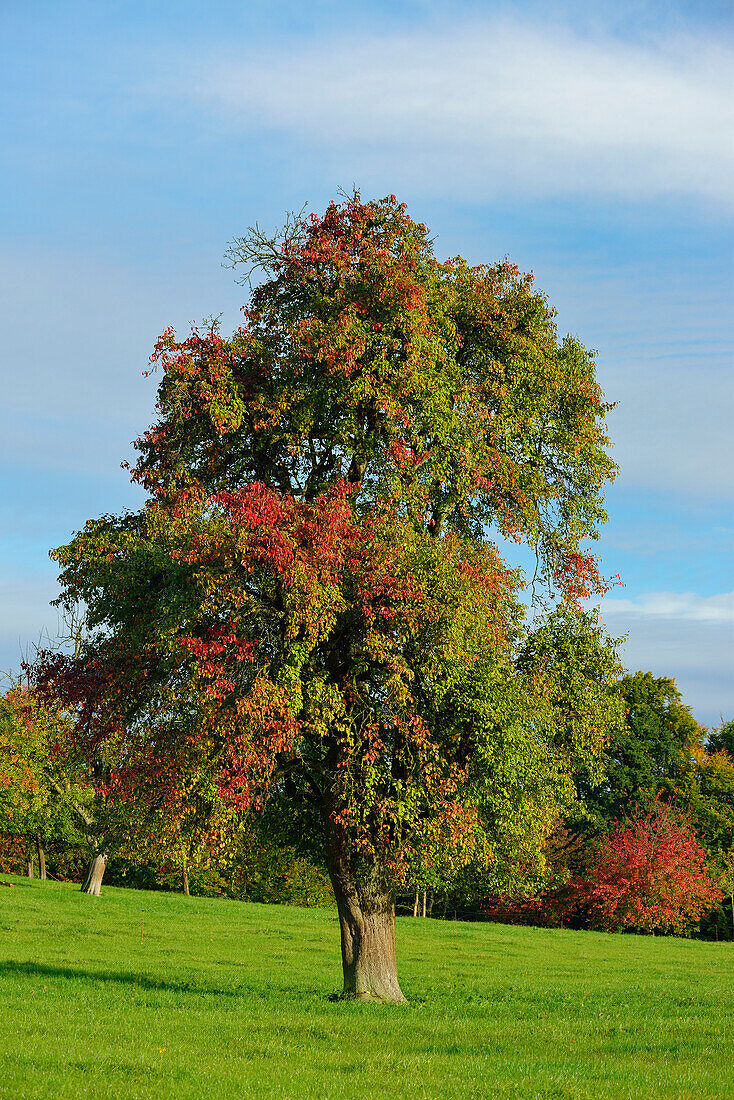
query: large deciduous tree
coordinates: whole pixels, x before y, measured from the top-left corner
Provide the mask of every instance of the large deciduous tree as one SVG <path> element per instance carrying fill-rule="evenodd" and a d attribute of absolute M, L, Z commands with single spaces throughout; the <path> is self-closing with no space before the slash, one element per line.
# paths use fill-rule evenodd
<path fill-rule="evenodd" d="M 461 258 L 439 263 L 426 232 L 394 198 L 364 203 L 356 193 L 318 217 L 295 218 L 272 241 L 256 230 L 232 245 L 229 258 L 261 272 L 238 331 L 225 340 L 212 324 L 179 341 L 167 330 L 156 346 L 152 362 L 162 370 L 156 424 L 140 438 L 133 477 L 149 494 L 142 512 L 92 521 L 57 552 L 65 603 L 84 602 L 90 636 L 76 659 L 49 656 L 37 680 L 77 709 L 76 741 L 104 755 L 111 768 L 110 792 L 145 789 L 164 806 L 211 798 L 248 813 L 269 802 L 297 820 L 300 834 L 324 852 L 339 910 L 345 995 L 401 1002 L 396 969 L 393 896 L 396 882 L 473 862 L 496 884 L 518 879 L 542 859 L 543 841 L 571 789 L 574 770 L 598 759 L 606 729 L 618 714 L 608 687 L 618 674 L 609 641 L 575 602 L 601 588 L 595 560 L 585 548 L 603 520 L 602 488 L 615 469 L 605 450 L 604 406 L 591 354 L 574 338 L 559 339 L 548 302 L 510 262 L 471 267 Z M 529 638 L 523 631 L 518 574 L 506 566 L 490 538 L 491 531 L 537 551 L 537 584 L 557 593 L 558 606 Z"/>

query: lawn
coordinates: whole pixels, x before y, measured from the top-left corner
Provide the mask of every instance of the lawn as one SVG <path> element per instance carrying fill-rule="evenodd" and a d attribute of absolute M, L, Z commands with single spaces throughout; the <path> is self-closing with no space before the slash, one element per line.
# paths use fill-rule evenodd
<path fill-rule="evenodd" d="M 15 888 L 0 887 L 0 1097 L 169 1097 L 416 1098 L 470 1097 L 515 1098 L 732 1098 L 734 1086 L 734 945 L 402 918 L 398 922 L 399 966 L 408 1006 L 391 1007 L 333 1002 L 328 997 L 341 986 L 337 920 L 332 912 L 106 888 L 100 900 L 80 893 L 77 887 L 4 876 Z"/>

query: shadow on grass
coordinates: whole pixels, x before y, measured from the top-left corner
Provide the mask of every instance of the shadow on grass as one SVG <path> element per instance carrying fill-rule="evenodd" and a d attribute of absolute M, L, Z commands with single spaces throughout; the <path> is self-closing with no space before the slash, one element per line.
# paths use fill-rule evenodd
<path fill-rule="evenodd" d="M 22 975 L 39 977 L 72 979 L 93 982 L 113 982 L 127 985 L 139 989 L 191 994 L 203 996 L 236 998 L 255 995 L 265 996 L 263 992 L 251 987 L 230 990 L 201 986 L 190 983 L 168 981 L 130 972 L 106 970 L 93 971 L 74 967 L 8 960 L 0 963 L 0 978 L 5 975 Z"/>
<path fill-rule="evenodd" d="M 75 980 L 93 984 L 111 982 L 139 990 L 191 995 L 204 998 L 226 998 L 230 1000 L 253 1000 L 272 1001 L 274 997 L 279 1000 L 284 996 L 309 1002 L 308 1012 L 313 1008 L 313 1000 L 326 1002 L 337 1001 L 345 1004 L 339 994 L 326 995 L 320 990 L 304 985 L 283 984 L 277 985 L 270 983 L 264 986 L 253 984 L 244 984 L 232 989 L 209 987 L 192 982 L 173 982 L 130 972 L 107 970 L 90 970 L 69 966 L 7 960 L 0 962 L 0 981 L 3 977 L 21 976 Z M 413 999 L 422 1003 L 423 998 Z"/>

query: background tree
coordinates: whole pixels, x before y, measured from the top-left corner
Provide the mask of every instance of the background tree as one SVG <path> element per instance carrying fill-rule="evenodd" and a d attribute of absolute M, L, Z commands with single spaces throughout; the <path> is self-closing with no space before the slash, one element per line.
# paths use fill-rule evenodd
<path fill-rule="evenodd" d="M 394 890 L 409 868 L 428 874 L 439 851 L 452 868 L 474 865 L 498 883 L 542 861 L 543 841 L 580 765 L 595 762 L 616 709 L 610 703 L 611 642 L 572 603 L 602 587 L 594 558 L 583 547 L 604 519 L 601 489 L 615 469 L 605 449 L 604 405 L 591 356 L 575 338 L 559 340 L 548 302 L 511 263 L 472 267 L 460 258 L 437 262 L 425 226 L 413 222 L 394 198 L 365 203 L 355 194 L 318 217 L 291 219 L 282 235 L 269 241 L 258 229 L 233 244 L 230 259 L 263 271 L 240 330 L 225 341 L 213 325 L 178 342 L 170 330 L 158 342 L 152 361 L 163 370 L 156 424 L 138 440 L 140 457 L 132 476 L 149 492 L 145 510 L 89 522 L 68 546 L 57 549 L 64 603 L 84 603 L 91 633 L 77 659 L 50 654 L 38 670 L 37 684 L 76 709 L 76 743 L 91 756 L 102 753 L 112 770 L 117 798 L 152 780 L 159 791 L 187 789 L 247 814 L 270 801 L 298 814 L 303 837 L 325 855 L 339 911 L 345 995 L 401 1001 L 394 947 Z M 562 605 L 529 641 L 523 628 L 519 576 L 504 564 L 487 534 L 490 529 L 536 549 L 539 583 L 558 593 Z M 574 667 L 561 668 L 578 628 L 581 633 Z"/>
<path fill-rule="evenodd" d="M 30 839 L 35 840 L 49 797 L 48 785 L 44 781 L 42 770 L 46 748 L 45 739 L 38 737 L 37 731 L 24 722 L 18 708 L 18 690 L 14 689 L 0 700 L 0 817 L 4 831 L 24 836 L 26 840 L 26 859 L 29 875 L 33 874 L 33 855 L 29 845 Z M 45 866 L 38 871 L 45 878 Z M 39 865 L 43 861 L 39 851 Z"/>
<path fill-rule="evenodd" d="M 697 774 L 697 792 L 693 808 L 693 821 L 697 835 L 719 870 L 721 883 L 729 900 L 722 903 L 722 908 L 705 923 L 704 930 L 719 937 L 731 938 L 734 934 L 730 901 L 729 880 L 727 876 L 731 869 L 734 846 L 734 759 L 726 749 L 716 747 L 722 743 L 713 735 L 718 731 L 708 737 L 707 746 L 712 751 L 698 750 L 695 755 Z"/>
<path fill-rule="evenodd" d="M 44 703 L 36 693 L 16 682 L 0 700 L 0 830 L 25 836 L 28 867 L 32 874 L 35 853 L 40 878 L 46 879 L 46 843 L 50 840 L 71 845 L 86 844 L 78 808 L 89 797 L 81 776 L 56 750 L 69 734 L 71 717 L 61 708 Z"/>
<path fill-rule="evenodd" d="M 716 866 L 716 870 L 717 880 L 723 892 L 730 911 L 732 939 L 734 936 L 734 852 L 731 848 L 721 854 Z"/>
<path fill-rule="evenodd" d="M 176 876 L 178 888 L 187 896 L 190 892 L 190 877 L 205 874 L 215 868 L 219 875 L 229 871 L 241 853 L 243 823 L 238 813 L 220 799 L 207 799 L 202 792 L 158 783 L 155 772 L 143 772 L 138 775 L 134 789 L 125 787 L 125 815 L 118 817 L 118 830 L 114 842 L 114 854 L 135 864 L 145 863 L 157 868 L 166 879 Z"/>
<path fill-rule="evenodd" d="M 713 754 L 722 751 L 726 752 L 730 758 L 734 760 L 734 719 L 723 723 L 720 727 L 711 731 L 708 735 L 706 747 L 709 754 Z"/>
<path fill-rule="evenodd" d="M 713 855 L 727 852 L 734 847 L 734 759 L 724 750 L 708 753 L 700 749 L 695 756 L 697 779 L 697 788 L 692 811 L 696 832 L 704 845 Z"/>
<path fill-rule="evenodd" d="M 584 878 L 594 861 L 598 845 L 605 847 L 628 811 L 636 819 L 658 808 L 661 801 L 686 812 L 688 823 L 712 865 L 725 872 L 734 843 L 734 760 L 723 747 L 716 731 L 706 739 L 706 731 L 695 722 L 671 680 L 641 672 L 622 679 L 616 689 L 625 704 L 626 723 L 613 734 L 607 745 L 608 756 L 602 781 L 593 783 L 583 771 L 577 781 L 580 798 L 569 806 L 548 843 L 545 876 L 528 879 L 525 888 L 513 894 L 485 895 L 482 908 L 491 918 L 516 923 L 551 925 L 567 923 L 577 927 L 589 927 L 590 916 Z M 699 930 L 703 935 L 731 936 L 731 919 L 727 905 L 706 915 Z M 564 866 L 563 852 L 566 847 L 573 851 L 573 868 Z M 559 849 L 553 838 L 565 838 Z M 567 654 L 563 666 L 570 666 Z"/>
<path fill-rule="evenodd" d="M 578 784 L 580 800 L 596 828 L 602 830 L 615 820 L 652 808 L 658 798 L 674 802 L 683 809 L 692 809 L 697 797 L 697 775 L 696 754 L 702 751 L 705 730 L 694 719 L 689 708 L 683 702 L 674 680 L 639 671 L 620 680 L 617 689 L 625 709 L 625 723 L 617 728 L 607 747 L 603 780 L 598 782 L 581 773 Z"/>

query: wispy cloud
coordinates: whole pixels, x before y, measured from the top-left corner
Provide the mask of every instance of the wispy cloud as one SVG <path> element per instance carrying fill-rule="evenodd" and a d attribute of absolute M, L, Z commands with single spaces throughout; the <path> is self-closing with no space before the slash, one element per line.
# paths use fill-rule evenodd
<path fill-rule="evenodd" d="M 399 186 L 420 184 L 428 192 L 483 198 L 510 190 L 545 195 L 588 193 L 638 198 L 681 194 L 734 205 L 734 48 L 728 42 L 672 36 L 652 47 L 606 38 L 584 38 L 558 28 L 532 28 L 505 20 L 489 19 L 409 34 L 322 37 L 286 50 L 204 58 L 199 64 L 186 63 L 184 80 L 169 81 L 169 90 L 204 101 L 230 126 L 294 134 L 345 172 L 367 181 L 388 171 Z"/>
<path fill-rule="evenodd" d="M 658 592 L 645 594 L 630 599 L 606 598 L 603 602 L 604 617 L 624 617 L 667 618 L 691 622 L 734 623 L 734 592 L 704 596 L 693 593 Z"/>

